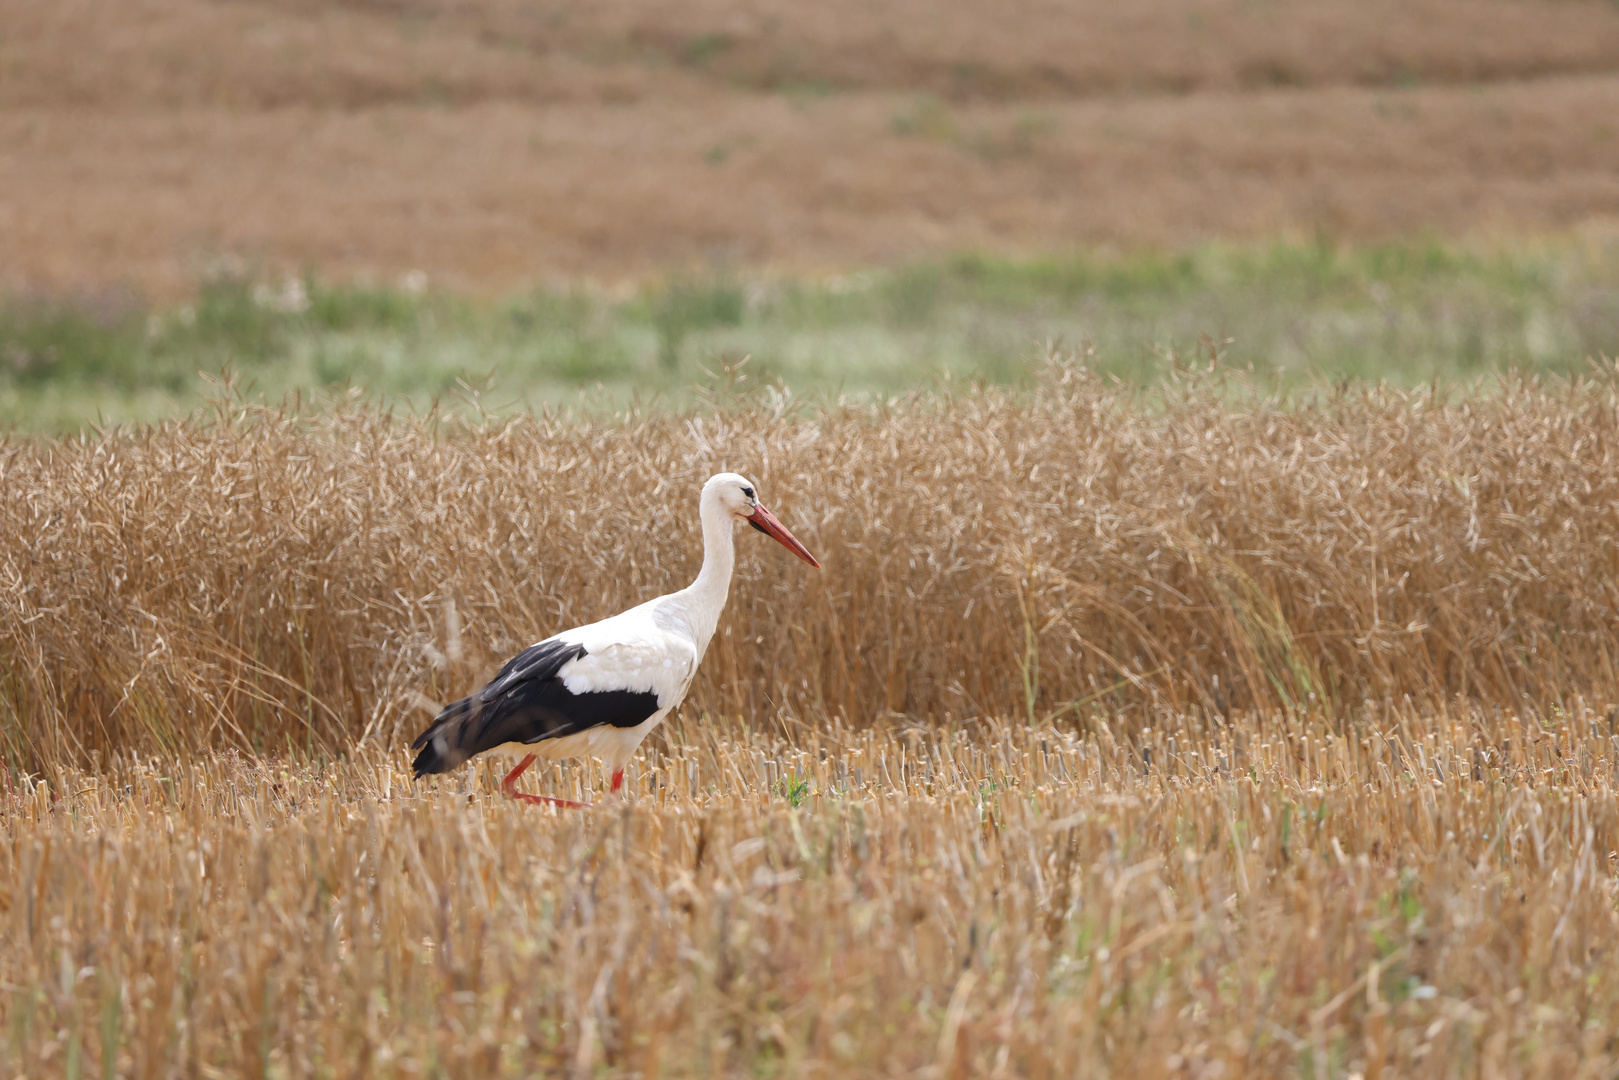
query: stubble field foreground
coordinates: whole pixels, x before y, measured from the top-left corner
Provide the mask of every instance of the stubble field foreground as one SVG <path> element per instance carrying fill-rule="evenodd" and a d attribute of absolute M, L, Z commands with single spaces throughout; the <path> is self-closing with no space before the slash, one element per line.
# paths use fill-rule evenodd
<path fill-rule="evenodd" d="M 221 402 L 215 419 L 74 440 L 12 440 L 0 448 L 0 807 L 0 1075 L 685 1075 L 1613 1075 L 1619 1056 L 1616 764 L 1619 374 L 1601 365 L 1575 383 L 1505 381 L 1481 397 L 1347 389 L 1281 405 L 1224 376 L 1180 372 L 1149 398 L 1056 361 L 1030 395 L 982 392 L 810 409 L 764 394 L 681 416 L 543 417 L 487 423 L 390 419 L 355 405 L 295 415 Z M 679 722 L 647 745 L 624 805 L 560 815 L 500 800 L 485 767 L 413 784 L 401 748 L 437 700 L 462 692 L 515 645 L 685 582 L 696 565 L 695 486 L 720 467 L 742 468 L 826 567 L 820 574 L 744 542 L 730 608 Z M 600 792 L 596 770 L 568 767 L 529 781 L 559 794 Z"/>

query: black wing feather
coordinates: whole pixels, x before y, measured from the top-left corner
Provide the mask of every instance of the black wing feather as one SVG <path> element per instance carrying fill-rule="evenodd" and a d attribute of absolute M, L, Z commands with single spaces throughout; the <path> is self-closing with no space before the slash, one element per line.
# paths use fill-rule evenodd
<path fill-rule="evenodd" d="M 475 754 L 509 742 L 534 743 L 583 731 L 596 726 L 635 727 L 659 710 L 656 692 L 619 690 L 574 694 L 557 677 L 563 665 L 588 653 L 582 645 L 551 639 L 529 647 L 507 662 L 491 681 L 475 693 L 448 705 L 428 728 L 412 742 L 411 749 L 420 751 L 413 764 L 415 776 L 451 770 Z"/>
<path fill-rule="evenodd" d="M 588 654 L 584 646 L 554 639 L 549 639 L 526 648 L 507 662 L 490 682 L 475 695 L 482 704 L 490 703 L 521 681 L 554 679 L 566 663 Z"/>

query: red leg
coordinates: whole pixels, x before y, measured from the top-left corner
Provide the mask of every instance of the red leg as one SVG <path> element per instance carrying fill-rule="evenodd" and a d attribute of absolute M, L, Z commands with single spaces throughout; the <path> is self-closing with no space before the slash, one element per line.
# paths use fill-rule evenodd
<path fill-rule="evenodd" d="M 536 755 L 530 753 L 502 780 L 500 787 L 501 792 L 508 797 L 520 801 L 540 805 L 553 805 L 565 808 L 588 808 L 593 804 L 550 797 L 533 795 L 515 791 L 513 787 L 516 781 L 535 760 Z"/>
<path fill-rule="evenodd" d="M 504 794 L 513 795 L 511 788 L 519 777 L 523 774 L 536 758 L 536 754 L 529 754 L 518 763 L 506 776 L 501 783 L 500 788 Z"/>
<path fill-rule="evenodd" d="M 618 793 L 623 783 L 624 769 L 620 768 L 614 772 L 611 780 L 610 793 L 614 794 Z"/>

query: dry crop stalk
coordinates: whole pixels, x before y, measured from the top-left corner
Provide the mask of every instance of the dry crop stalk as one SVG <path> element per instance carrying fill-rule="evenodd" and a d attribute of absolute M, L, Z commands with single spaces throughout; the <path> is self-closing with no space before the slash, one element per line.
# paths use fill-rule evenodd
<path fill-rule="evenodd" d="M 1619 700 L 1611 583 L 1619 577 L 1619 435 L 1612 370 L 1570 384 L 1504 381 L 1494 393 L 1459 401 L 1377 387 L 1282 405 L 1190 373 L 1154 403 L 1103 385 L 1060 361 L 1031 396 L 981 390 L 955 397 L 809 409 L 745 400 L 723 414 L 585 419 L 550 414 L 468 426 L 442 418 L 397 419 L 355 405 L 299 415 L 234 404 L 214 419 L 70 440 L 11 440 L 0 451 L 0 756 L 12 773 L 48 772 L 102 752 L 177 753 L 227 745 L 246 751 L 333 754 L 359 736 L 388 745 L 419 720 L 418 702 L 461 694 L 514 646 L 627 606 L 689 577 L 699 549 L 689 510 L 697 482 L 721 466 L 752 469 L 828 569 L 805 580 L 744 549 L 735 598 L 690 700 L 693 709 L 758 716 L 780 706 L 801 717 L 962 719 L 1020 711 L 1038 721 L 1101 706 L 1145 726 L 1153 713 L 1284 708 L 1344 717 L 1405 697 L 1433 709 L 1459 698 L 1509 707 L 1565 708 L 1574 693 Z M 599 508 L 633 495 L 637 528 Z"/>

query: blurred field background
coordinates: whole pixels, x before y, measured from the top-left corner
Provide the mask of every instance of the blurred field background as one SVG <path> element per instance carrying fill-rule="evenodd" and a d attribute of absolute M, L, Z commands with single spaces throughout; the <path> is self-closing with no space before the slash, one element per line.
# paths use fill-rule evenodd
<path fill-rule="evenodd" d="M 1418 232 L 1564 230 L 1619 210 L 1619 14 L 1606 0 L 1311 0 L 1286 6 L 1245 0 L 978 4 L 710 2 L 671 5 L 363 0 L 336 4 L 143 0 L 112 6 L 81 0 L 45 5 L 8 0 L 0 75 L 6 274 L 19 283 L 59 286 L 127 280 L 161 298 L 184 295 L 209 256 L 254 255 L 275 268 L 392 282 L 415 268 L 457 291 L 493 293 L 590 277 L 606 282 L 721 257 L 743 266 L 826 273 L 968 250 L 1019 254 L 1097 244 L 1182 249 L 1207 240 L 1298 233 L 1357 240 Z"/>
<path fill-rule="evenodd" d="M 268 398 L 347 382 L 418 410 L 468 383 L 525 406 L 570 399 L 687 401 L 704 360 L 741 351 L 800 390 L 888 392 L 954 376 L 1025 382 L 1048 336 L 1099 345 L 1098 364 L 1127 378 L 1157 378 L 1165 351 L 1229 337 L 1235 366 L 1389 378 L 1404 385 L 1510 364 L 1571 370 L 1619 339 L 1619 10 L 1606 0 L 1204 2 L 819 5 L 696 2 L 670 6 L 410 0 L 323 4 L 198 0 L 38 4 L 8 0 L 0 19 L 0 422 L 45 432 L 185 412 L 199 401 L 196 371 L 242 370 Z"/>
<path fill-rule="evenodd" d="M 1605 0 L 1148 0 L 1138 3 L 529 3 L 0 0 L 0 491 L 0 1077 L 990 1076 L 1611 1077 L 1619 1074 L 1619 655 L 1619 7 Z M 700 559 L 693 493 L 717 469 L 741 469 L 825 565 L 816 573 L 743 534 L 732 602 L 682 713 L 631 766 L 629 803 L 566 817 L 502 800 L 488 764 L 416 784 L 400 748 L 432 714 L 529 641 L 686 583 Z M 599 770 L 576 762 L 530 773 L 533 790 L 600 798 Z"/>
<path fill-rule="evenodd" d="M 1506 370 L 1568 374 L 1619 351 L 1619 247 L 1552 245 L 1476 254 L 1441 242 L 1390 242 L 1348 250 L 1320 244 L 1208 245 L 1186 253 L 1003 259 L 963 256 L 813 279 L 749 279 L 732 272 L 679 273 L 616 295 L 586 289 L 532 290 L 496 302 L 302 277 L 213 279 L 191 301 L 156 312 L 115 293 L 17 303 L 0 315 L 10 365 L 0 380 L 0 417 L 20 430 L 50 434 L 92 423 L 156 420 L 194 409 L 209 387 L 197 373 L 234 372 L 242 391 L 274 403 L 296 393 L 322 400 L 359 390 L 407 412 L 424 413 L 437 402 L 452 410 L 516 415 L 545 405 L 599 411 L 630 406 L 688 409 L 722 369 L 742 363 L 752 383 L 781 385 L 814 400 L 891 395 L 981 381 L 1027 390 L 1049 345 L 1081 349 L 1093 369 L 1136 385 L 1151 384 L 1187 358 L 1213 353 L 1228 367 L 1255 372 L 1285 393 L 1305 390 L 1334 378 L 1381 379 L 1405 388 L 1435 379 L 1477 390 L 1490 374 Z"/>

